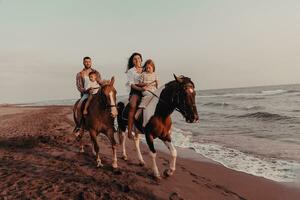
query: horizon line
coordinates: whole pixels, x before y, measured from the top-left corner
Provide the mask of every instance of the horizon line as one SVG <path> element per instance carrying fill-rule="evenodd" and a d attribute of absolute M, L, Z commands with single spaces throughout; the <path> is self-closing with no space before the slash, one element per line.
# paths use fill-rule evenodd
<path fill-rule="evenodd" d="M 234 87 L 216 88 L 207 89 L 195 90 L 198 91 L 209 91 L 214 90 L 231 89 L 241 89 L 250 88 L 267 87 L 281 86 L 296 85 L 300 85 L 300 83 L 287 83 L 285 84 L 266 85 L 260 85 L 250 86 Z M 0 106 L 3 105 L 23 105 L 30 104 L 39 103 L 47 101 L 58 101 L 71 100 L 75 100 L 80 98 L 65 98 L 63 99 L 51 99 L 39 100 L 28 102 L 20 102 L 14 103 L 0 102 Z M 117 95 L 117 97 L 120 97 L 128 95 L 129 94 L 119 94 L 121 95 Z"/>

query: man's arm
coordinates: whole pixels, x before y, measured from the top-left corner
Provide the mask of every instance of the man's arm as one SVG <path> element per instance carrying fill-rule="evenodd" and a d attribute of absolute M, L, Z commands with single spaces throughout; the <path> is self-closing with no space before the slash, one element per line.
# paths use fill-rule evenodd
<path fill-rule="evenodd" d="M 148 85 L 145 83 L 136 83 L 138 84 L 134 84 L 139 87 L 144 87 Z"/>
<path fill-rule="evenodd" d="M 95 70 L 97 78 L 96 79 L 96 80 L 101 86 L 102 81 L 101 74 L 96 70 Z"/>
<path fill-rule="evenodd" d="M 76 76 L 76 85 L 78 90 L 81 94 L 85 92 L 85 91 L 82 81 L 80 73 L 79 72 Z"/>
<path fill-rule="evenodd" d="M 97 81 L 100 86 L 102 86 L 110 83 L 110 80 L 105 80 L 101 78 L 101 74 L 96 70 L 95 70 L 97 77 Z"/>

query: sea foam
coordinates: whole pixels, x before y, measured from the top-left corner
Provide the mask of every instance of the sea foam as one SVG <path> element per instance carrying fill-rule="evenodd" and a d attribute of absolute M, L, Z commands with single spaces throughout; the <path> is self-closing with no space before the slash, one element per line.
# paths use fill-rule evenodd
<path fill-rule="evenodd" d="M 280 182 L 299 182 L 300 178 L 300 164 L 294 161 L 277 159 L 275 158 L 265 158 L 255 155 L 248 154 L 232 148 L 228 148 L 217 144 L 202 143 L 194 141 L 192 141 L 192 132 L 184 131 L 178 128 L 173 127 L 172 132 L 172 140 L 175 146 L 186 148 L 192 148 L 198 153 L 208 158 L 220 163 L 225 166 L 225 167 L 257 176 L 263 177 L 268 179 Z"/>

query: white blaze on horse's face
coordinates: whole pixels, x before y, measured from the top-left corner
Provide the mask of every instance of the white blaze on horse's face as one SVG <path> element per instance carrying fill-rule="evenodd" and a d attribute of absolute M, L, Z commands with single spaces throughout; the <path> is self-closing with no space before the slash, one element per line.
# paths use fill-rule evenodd
<path fill-rule="evenodd" d="M 197 110 L 195 100 L 196 93 L 193 84 L 189 83 L 188 83 L 184 86 L 185 93 L 184 102 L 182 102 L 185 106 L 184 111 L 185 109 L 185 117 L 187 122 L 191 123 L 195 122 L 199 119 Z"/>
<path fill-rule="evenodd" d="M 113 96 L 113 92 L 111 91 L 110 90 L 109 94 L 111 105 L 113 105 L 111 108 L 111 113 L 112 117 L 116 117 L 118 114 L 118 112 L 116 106 L 115 107 L 116 103 L 115 100 Z"/>

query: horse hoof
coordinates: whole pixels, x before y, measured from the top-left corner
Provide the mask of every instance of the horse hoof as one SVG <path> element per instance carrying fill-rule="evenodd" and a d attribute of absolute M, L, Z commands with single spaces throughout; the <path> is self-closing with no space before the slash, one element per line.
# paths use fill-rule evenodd
<path fill-rule="evenodd" d="M 125 162 L 126 161 L 128 160 L 128 157 L 125 155 L 123 155 L 122 158 Z"/>
<path fill-rule="evenodd" d="M 112 164 L 112 168 L 115 169 L 119 168 L 118 167 L 118 165 L 116 164 Z"/>
<path fill-rule="evenodd" d="M 79 137 L 80 133 L 79 134 L 78 130 L 74 131 L 73 133 L 75 137 L 75 138 Z"/>
<path fill-rule="evenodd" d="M 172 173 L 175 171 L 168 169 L 166 169 L 163 174 L 164 174 L 165 177 L 169 177 L 174 174 Z"/>
<path fill-rule="evenodd" d="M 81 141 L 83 136 L 82 133 L 78 132 L 73 134 L 75 134 L 75 139 L 78 143 L 79 142 Z"/>
<path fill-rule="evenodd" d="M 141 167 L 145 166 L 145 162 L 143 161 L 144 162 L 140 162 L 139 165 Z"/>
<path fill-rule="evenodd" d="M 103 164 L 102 163 L 98 163 L 97 166 L 97 168 L 102 167 L 103 167 Z"/>
<path fill-rule="evenodd" d="M 154 176 L 154 179 L 156 182 L 160 182 L 162 180 L 161 176 Z"/>
<path fill-rule="evenodd" d="M 81 149 L 80 150 L 80 151 L 78 152 L 83 153 L 85 152 L 83 148 Z"/>
<path fill-rule="evenodd" d="M 103 167 L 103 163 L 102 165 L 101 161 L 97 161 L 97 167 Z"/>

